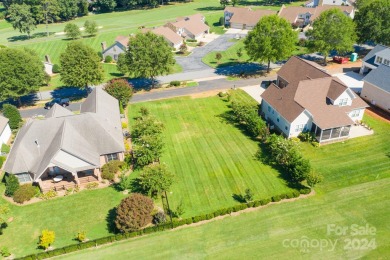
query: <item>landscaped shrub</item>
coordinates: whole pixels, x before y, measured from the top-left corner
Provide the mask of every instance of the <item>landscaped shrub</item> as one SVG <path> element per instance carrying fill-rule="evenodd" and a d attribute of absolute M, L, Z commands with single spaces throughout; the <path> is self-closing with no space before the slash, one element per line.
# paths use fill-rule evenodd
<path fill-rule="evenodd" d="M 19 182 L 18 178 L 14 175 L 12 174 L 8 174 L 5 178 L 6 186 L 5 195 L 9 197 L 12 197 L 16 191 L 18 188 L 19 190 Z"/>
<path fill-rule="evenodd" d="M 3 164 L 6 159 L 6 157 L 2 156 L 0 156 L 0 168 L 1 168 Z"/>
<path fill-rule="evenodd" d="M 3 109 L 2 111 L 4 116 L 9 119 L 9 125 L 12 130 L 17 129 L 18 129 L 22 120 L 20 113 L 16 107 L 10 104 L 5 104 L 3 105 Z"/>
<path fill-rule="evenodd" d="M 145 196 L 137 193 L 133 193 L 128 197 L 122 200 L 116 210 L 117 216 L 115 220 L 115 224 L 118 229 L 123 232 L 135 231 L 141 228 L 150 223 L 151 223 L 152 219 L 151 213 L 154 207 L 152 199 Z"/>
<path fill-rule="evenodd" d="M 95 182 L 91 182 L 87 184 L 86 184 L 85 188 L 88 189 L 94 189 L 98 187 L 99 185 L 99 183 Z"/>
<path fill-rule="evenodd" d="M 11 254 L 8 248 L 4 246 L 3 246 L 0 251 L 0 252 L 3 257 L 7 257 L 11 255 Z"/>
<path fill-rule="evenodd" d="M 197 42 L 197 40 L 195 39 L 186 39 L 187 42 Z"/>
<path fill-rule="evenodd" d="M 13 196 L 13 200 L 18 203 L 25 203 L 23 202 L 28 201 L 35 196 L 35 188 L 30 184 L 23 184 L 25 185 L 21 185 L 15 192 Z"/>
<path fill-rule="evenodd" d="M 126 122 L 123 122 L 121 123 L 122 129 L 127 129 L 128 125 Z"/>
<path fill-rule="evenodd" d="M 300 196 L 300 192 L 296 190 L 293 190 L 292 192 L 293 198 L 296 198 Z"/>
<path fill-rule="evenodd" d="M 60 73 L 60 66 L 58 64 L 54 64 L 52 68 L 52 73 L 55 74 Z"/>
<path fill-rule="evenodd" d="M 113 60 L 111 56 L 106 56 L 104 62 L 107 63 L 111 63 L 112 61 Z"/>
<path fill-rule="evenodd" d="M 307 184 L 311 187 L 313 188 L 315 185 L 323 181 L 323 176 L 320 174 L 313 172 L 312 172 L 308 174 L 307 179 Z"/>
<path fill-rule="evenodd" d="M 38 244 L 40 248 L 47 249 L 50 245 L 54 243 L 55 238 L 55 234 L 54 231 L 44 230 L 43 230 L 41 235 L 39 239 L 39 243 Z"/>
<path fill-rule="evenodd" d="M 86 234 L 86 232 L 84 231 L 79 231 L 76 236 L 76 240 L 80 241 L 78 242 L 83 242 L 87 239 Z"/>
<path fill-rule="evenodd" d="M 192 218 L 188 218 L 188 220 L 187 218 L 185 223 L 188 225 L 193 223 L 193 219 Z"/>
<path fill-rule="evenodd" d="M 166 216 L 164 212 L 162 211 L 161 211 L 157 212 L 157 213 L 153 215 L 153 223 L 157 225 L 160 224 L 162 224 L 166 222 Z"/>
<path fill-rule="evenodd" d="M 45 193 L 41 193 L 39 196 L 39 198 L 43 200 L 47 200 L 53 198 L 57 196 L 57 192 L 55 190 L 51 190 Z"/>
<path fill-rule="evenodd" d="M 219 92 L 218 95 L 220 97 L 224 97 L 228 95 L 227 92 Z"/>
<path fill-rule="evenodd" d="M 302 194 L 308 194 L 312 191 L 311 190 L 310 188 L 302 188 L 304 189 L 300 189 L 299 192 Z"/>
<path fill-rule="evenodd" d="M 260 202 L 261 205 L 266 205 L 271 202 L 271 199 L 267 198 L 268 199 L 261 199 Z"/>
<path fill-rule="evenodd" d="M 179 81 L 171 81 L 169 85 L 171 86 L 175 86 L 176 87 L 181 85 L 181 82 Z"/>
<path fill-rule="evenodd" d="M 113 160 L 105 164 L 102 168 L 102 178 L 112 181 L 114 180 L 115 176 L 115 175 L 123 164 L 123 162 L 117 160 Z"/>
<path fill-rule="evenodd" d="M 63 248 L 65 252 L 65 253 L 69 253 L 74 252 L 79 250 L 79 246 L 77 245 L 71 245 L 67 246 Z"/>
<path fill-rule="evenodd" d="M 278 195 L 274 195 L 276 196 L 272 196 L 271 198 L 273 202 L 277 202 L 281 201 L 281 197 Z"/>
<path fill-rule="evenodd" d="M 117 79 L 113 79 L 111 80 L 105 85 L 104 90 L 109 94 L 114 97 L 119 101 L 122 106 L 122 108 L 125 108 L 133 94 L 133 88 L 131 84 L 130 84 L 128 80 L 121 78 Z M 121 114 L 123 113 L 122 111 Z"/>
<path fill-rule="evenodd" d="M 10 148 L 7 144 L 3 143 L 1 147 L 1 152 L 4 153 L 8 154 L 10 152 Z M 4 157 L 3 157 L 4 159 L 6 158 Z"/>

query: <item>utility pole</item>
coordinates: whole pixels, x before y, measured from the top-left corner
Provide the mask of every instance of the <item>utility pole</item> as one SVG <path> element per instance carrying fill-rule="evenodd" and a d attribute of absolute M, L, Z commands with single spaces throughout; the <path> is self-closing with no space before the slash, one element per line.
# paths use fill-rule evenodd
<path fill-rule="evenodd" d="M 170 216 L 171 224 L 171 228 L 173 229 L 172 212 L 170 209 L 170 208 L 168 200 L 168 197 L 166 191 L 164 191 L 167 204 L 168 210 Z"/>

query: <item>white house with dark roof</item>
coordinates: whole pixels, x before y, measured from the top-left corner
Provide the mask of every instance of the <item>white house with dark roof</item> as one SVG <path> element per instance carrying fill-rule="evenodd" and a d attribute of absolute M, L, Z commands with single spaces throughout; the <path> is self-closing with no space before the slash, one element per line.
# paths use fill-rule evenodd
<path fill-rule="evenodd" d="M 277 83 L 271 85 L 264 91 L 262 95 L 261 111 L 266 120 L 281 132 L 288 138 L 298 136 L 300 133 L 309 131 L 315 133 L 316 139 L 321 143 L 345 139 L 349 137 L 351 126 L 357 121 L 362 119 L 367 104 L 350 89 L 339 80 L 312 63 L 296 57 L 292 57 L 287 62 L 278 72 Z"/>
<path fill-rule="evenodd" d="M 100 180 L 100 169 L 106 163 L 112 160 L 123 160 L 125 152 L 119 110 L 118 101 L 100 88 L 95 88 L 81 106 L 80 114 L 76 114 L 56 104 L 48 113 L 45 119 L 41 120 L 36 119 L 28 121 L 20 130 L 12 147 L 4 167 L 4 171 L 17 177 L 21 183 L 31 182 L 38 183 L 42 191 L 65 189 L 86 183 Z M 55 177 L 60 180 L 56 183 Z"/>
<path fill-rule="evenodd" d="M 11 130 L 8 122 L 9 122 L 8 118 L 4 118 L 6 117 L 0 115 L 0 148 L 3 143 L 6 144 L 7 144 L 11 137 L 12 132 Z"/>
<path fill-rule="evenodd" d="M 376 45 L 362 60 L 362 66 L 360 70 L 360 74 L 366 75 L 363 79 L 364 84 L 361 93 L 361 97 L 372 104 L 386 111 L 390 111 L 390 48 L 386 46 L 382 45 Z"/>

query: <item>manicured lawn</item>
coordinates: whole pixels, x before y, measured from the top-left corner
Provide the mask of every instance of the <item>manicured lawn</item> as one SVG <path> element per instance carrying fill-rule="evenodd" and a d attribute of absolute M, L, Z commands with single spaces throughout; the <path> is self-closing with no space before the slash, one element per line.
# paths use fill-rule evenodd
<path fill-rule="evenodd" d="M 75 243 L 77 242 L 73 240 L 78 231 L 85 230 L 89 239 L 93 239 L 108 235 L 109 231 L 106 222 L 110 210 L 118 205 L 121 200 L 126 196 L 112 188 L 106 188 L 104 189 L 85 191 L 66 197 L 57 198 L 52 200 L 39 202 L 31 205 L 21 206 L 10 205 L 10 210 L 9 217 L 15 218 L 4 231 L 4 235 L 0 235 L 0 245 L 8 247 L 12 253 L 17 256 L 21 256 L 42 251 L 36 247 L 40 233 L 43 229 L 47 229 L 55 231 L 56 237 L 55 247 L 59 247 Z M 5 193 L 3 183 L 0 187 L 1 194 Z M 0 202 L 4 204 L 5 200 L 1 197 Z"/>
<path fill-rule="evenodd" d="M 166 163 L 170 170 L 175 173 L 177 180 L 168 199 L 173 208 L 182 200 L 186 210 L 184 217 L 211 212 L 216 209 L 238 204 L 233 198 L 233 194 L 243 194 L 246 188 L 250 188 L 257 198 L 263 198 L 282 193 L 288 190 L 283 180 L 278 177 L 278 172 L 254 159 L 254 155 L 257 150 L 257 143 L 246 136 L 237 128 L 224 120 L 221 116 L 228 110 L 227 103 L 216 97 L 193 99 L 186 97 L 167 100 L 134 104 L 129 107 L 130 114 L 129 118 L 133 118 L 142 106 L 148 107 L 149 111 L 165 124 L 164 139 L 166 143 L 165 151 L 161 161 Z M 250 100 L 244 92 L 240 92 L 243 98 Z"/>
<path fill-rule="evenodd" d="M 107 259 L 115 257 L 119 259 L 130 257 L 139 259 L 156 257 L 173 258 L 216 258 L 221 259 L 230 258 L 317 259 L 355 259 L 363 257 L 367 259 L 385 259 L 390 253 L 389 239 L 390 229 L 388 218 L 390 211 L 390 199 L 388 189 L 390 182 L 390 125 L 365 115 L 365 120 L 376 130 L 374 135 L 350 140 L 317 148 L 303 144 L 302 149 L 306 157 L 310 159 L 315 169 L 324 175 L 325 179 L 316 189 L 316 195 L 302 200 L 270 206 L 256 211 L 194 227 L 159 233 L 114 244 L 97 249 L 87 250 L 63 257 L 65 259 L 76 259 L 93 258 Z M 328 247 L 322 250 L 315 246 L 306 251 L 301 247 L 284 247 L 283 243 L 287 238 L 287 246 L 291 240 L 298 239 L 298 241 L 327 239 L 336 242 L 335 251 Z M 348 245 L 345 239 L 358 239 L 357 244 L 364 239 L 375 239 L 376 249 L 369 248 L 365 250 L 347 250 L 343 247 Z M 351 224 L 361 227 L 367 224 L 377 229 L 375 235 L 352 236 Z M 338 236 L 333 233 L 327 234 L 328 224 L 349 228 L 345 235 Z"/>

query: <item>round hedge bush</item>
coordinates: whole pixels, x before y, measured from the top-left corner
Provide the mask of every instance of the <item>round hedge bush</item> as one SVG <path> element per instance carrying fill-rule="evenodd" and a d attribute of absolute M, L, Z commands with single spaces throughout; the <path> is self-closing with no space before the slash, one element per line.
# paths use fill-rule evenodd
<path fill-rule="evenodd" d="M 30 184 L 23 184 L 25 185 L 21 185 L 18 190 L 16 190 L 13 196 L 13 200 L 18 203 L 25 203 L 23 202 L 28 201 L 32 198 L 33 198 L 36 193 L 35 188 Z"/>
<path fill-rule="evenodd" d="M 55 74 L 60 73 L 60 66 L 58 64 L 54 64 L 52 68 L 52 73 Z"/>
<path fill-rule="evenodd" d="M 111 63 L 113 59 L 111 56 L 106 56 L 104 61 L 106 62 L 104 63 Z"/>

